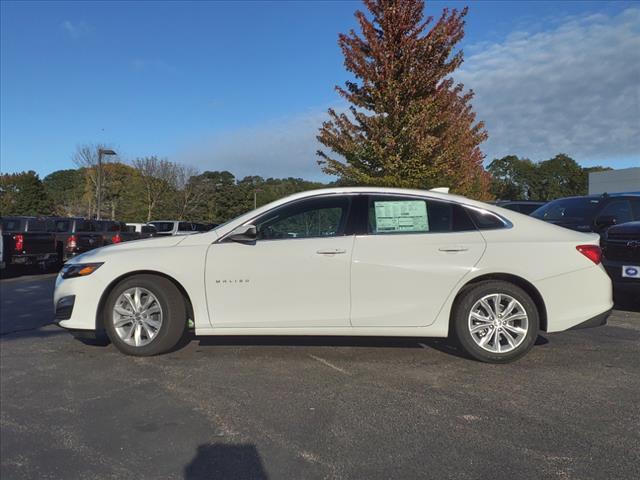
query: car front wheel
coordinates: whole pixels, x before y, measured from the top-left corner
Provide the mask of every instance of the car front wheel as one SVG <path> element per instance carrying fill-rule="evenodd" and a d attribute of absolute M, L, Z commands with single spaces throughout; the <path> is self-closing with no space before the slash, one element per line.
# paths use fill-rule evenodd
<path fill-rule="evenodd" d="M 103 310 L 103 322 L 108 335 L 113 344 L 123 353 L 138 356 L 150 356 L 166 352 L 175 346 L 184 335 L 186 327 L 186 310 L 184 300 L 181 293 L 171 281 L 163 277 L 152 275 L 135 275 L 120 282 L 110 293 Z"/>
<path fill-rule="evenodd" d="M 478 360 L 491 363 L 505 363 L 516 360 L 526 354 L 533 346 L 537 337 L 539 328 L 539 315 L 535 304 L 531 298 L 522 288 L 508 282 L 500 281 L 486 281 L 467 287 L 457 302 L 453 312 L 452 321 L 453 332 L 461 348 L 469 355 Z"/>

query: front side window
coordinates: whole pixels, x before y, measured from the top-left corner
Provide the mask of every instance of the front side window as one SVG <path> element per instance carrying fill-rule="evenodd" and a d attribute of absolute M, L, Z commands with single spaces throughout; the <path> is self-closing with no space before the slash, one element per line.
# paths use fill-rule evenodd
<path fill-rule="evenodd" d="M 371 196 L 369 202 L 368 225 L 368 233 L 373 234 L 431 233 L 442 233 L 475 230 L 475 227 L 462 207 L 452 203 L 414 197 L 376 196 Z"/>
<path fill-rule="evenodd" d="M 181 231 L 192 231 L 193 229 L 192 224 L 187 222 L 180 222 L 178 225 L 178 230 Z"/>
<path fill-rule="evenodd" d="M 350 200 L 346 197 L 323 197 L 314 199 L 309 199 L 295 203 L 289 206 L 285 206 L 267 214 L 256 222 L 259 240 L 266 240 L 304 238 L 331 237 L 343 234 L 349 208 Z"/>

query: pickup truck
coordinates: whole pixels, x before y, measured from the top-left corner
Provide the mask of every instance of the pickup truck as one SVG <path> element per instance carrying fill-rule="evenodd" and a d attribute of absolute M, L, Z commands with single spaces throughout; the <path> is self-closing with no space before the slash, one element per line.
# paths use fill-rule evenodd
<path fill-rule="evenodd" d="M 81 253 L 103 246 L 104 242 L 102 234 L 96 231 L 96 225 L 94 221 L 81 218 L 69 217 L 55 217 L 49 220 L 53 223 L 53 230 L 56 240 L 56 248 L 59 258 L 65 261 Z"/>
<path fill-rule="evenodd" d="M 3 251 L 6 265 L 32 265 L 37 264 L 44 267 L 58 262 L 59 258 L 54 235 L 50 230 L 48 219 L 33 217 L 1 217 L 2 231 Z"/>
<path fill-rule="evenodd" d="M 155 226 L 150 224 L 142 223 L 127 223 L 126 226 L 128 232 L 134 232 L 138 233 L 140 238 L 149 238 L 154 236 L 157 234 L 157 230 Z"/>
<path fill-rule="evenodd" d="M 198 232 L 210 230 L 207 225 L 199 223 L 183 221 L 165 220 L 158 221 L 153 221 L 149 223 L 157 228 L 157 236 L 189 235 Z"/>
<path fill-rule="evenodd" d="M 93 222 L 96 224 L 96 231 L 102 235 L 104 245 L 107 245 L 140 239 L 140 233 L 130 231 L 124 222 L 109 220 L 97 220 Z"/>

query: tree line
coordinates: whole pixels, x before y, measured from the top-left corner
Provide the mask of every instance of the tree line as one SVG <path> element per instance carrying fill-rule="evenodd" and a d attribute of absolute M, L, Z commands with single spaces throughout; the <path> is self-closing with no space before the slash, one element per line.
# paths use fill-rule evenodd
<path fill-rule="evenodd" d="M 308 181 L 300 178 L 264 178 L 260 176 L 237 178 L 229 171 L 199 171 L 192 167 L 153 156 L 147 156 L 125 163 L 117 159 L 103 162 L 102 201 L 101 217 L 130 222 L 142 222 L 159 219 L 171 219 L 218 223 L 226 221 L 254 208 L 291 194 L 318 188 L 359 184 L 343 179 L 330 183 Z M 35 171 L 0 175 L 0 215 L 53 215 L 95 218 L 97 214 L 97 146 L 81 146 L 74 156 L 78 168 L 55 171 L 41 179 Z M 555 198 L 587 194 L 588 172 L 607 169 L 603 167 L 582 168 L 576 161 L 564 154 L 559 154 L 551 159 L 538 162 L 512 155 L 493 160 L 485 171 L 490 179 L 490 195 L 496 199 L 550 200 Z"/>
<path fill-rule="evenodd" d="M 238 179 L 229 171 L 208 171 L 200 172 L 195 168 L 154 156 L 135 158 L 131 163 L 124 163 L 117 158 L 103 162 L 101 166 L 102 174 L 101 196 L 102 200 L 101 217 L 129 222 L 143 222 L 159 219 L 185 219 L 210 223 L 224 222 L 254 208 L 290 194 L 310 189 L 321 188 L 324 184 L 296 178 L 265 178 L 258 176 L 248 176 Z M 78 148 L 74 156 L 77 168 L 54 171 L 42 179 L 33 171 L 0 175 L 0 215 L 54 215 L 93 218 L 97 217 L 98 177 L 97 151 L 100 146 L 86 145 Z"/>

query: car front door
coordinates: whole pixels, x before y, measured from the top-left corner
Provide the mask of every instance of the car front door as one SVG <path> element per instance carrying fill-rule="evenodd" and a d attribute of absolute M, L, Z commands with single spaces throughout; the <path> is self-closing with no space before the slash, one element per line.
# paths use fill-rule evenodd
<path fill-rule="evenodd" d="M 477 264 L 485 249 L 485 242 L 463 207 L 454 203 L 409 196 L 380 196 L 369 196 L 367 234 L 357 235 L 355 240 L 351 278 L 351 293 L 352 297 L 351 324 L 355 327 L 387 326 L 402 327 L 429 325 L 434 321 L 447 298 L 462 279 Z"/>
<path fill-rule="evenodd" d="M 345 234 L 351 205 L 351 197 L 336 194 L 303 199 L 278 207 L 250 222 L 257 227 L 257 240 L 241 243 L 224 238 L 210 246 L 207 255 L 205 277 L 210 318 L 214 327 L 349 327 L 349 276 L 354 236 Z"/>

